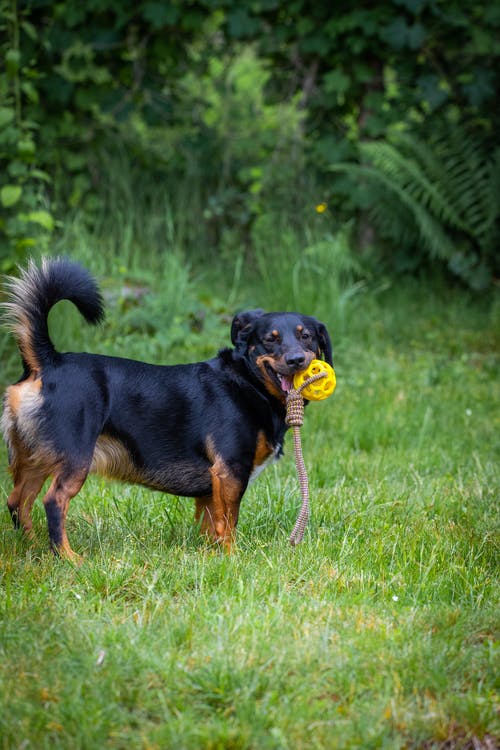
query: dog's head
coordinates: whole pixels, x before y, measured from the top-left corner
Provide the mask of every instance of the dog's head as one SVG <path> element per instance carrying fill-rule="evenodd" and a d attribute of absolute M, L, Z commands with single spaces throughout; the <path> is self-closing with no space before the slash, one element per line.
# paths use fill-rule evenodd
<path fill-rule="evenodd" d="M 231 330 L 231 340 L 238 354 L 246 359 L 252 372 L 264 385 L 270 394 L 282 401 L 286 400 L 286 394 L 292 387 L 294 374 L 307 368 L 313 359 L 323 358 L 332 366 L 332 350 L 330 338 L 326 326 L 313 317 L 291 312 L 266 313 L 261 309 L 239 313 L 233 320 Z"/>

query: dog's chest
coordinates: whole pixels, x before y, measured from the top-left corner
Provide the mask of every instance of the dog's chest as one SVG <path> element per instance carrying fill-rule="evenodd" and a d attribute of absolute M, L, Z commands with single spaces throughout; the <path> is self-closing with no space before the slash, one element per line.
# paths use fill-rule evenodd
<path fill-rule="evenodd" d="M 274 447 L 266 443 L 262 442 L 257 444 L 257 448 L 253 468 L 249 478 L 249 483 L 254 481 L 262 472 L 267 466 L 277 460 L 281 452 L 281 443 L 277 443 Z"/>

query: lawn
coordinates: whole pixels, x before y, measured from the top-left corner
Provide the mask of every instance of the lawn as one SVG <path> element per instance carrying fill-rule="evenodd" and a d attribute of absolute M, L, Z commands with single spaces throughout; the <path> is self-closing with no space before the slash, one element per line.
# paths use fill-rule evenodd
<path fill-rule="evenodd" d="M 312 513 L 303 544 L 293 549 L 287 541 L 301 503 L 289 435 L 284 458 L 259 477 L 243 500 L 237 548 L 230 556 L 200 539 L 193 527 L 193 502 L 92 477 L 71 504 L 67 528 L 73 548 L 85 557 L 78 569 L 50 555 L 43 506 L 37 501 L 34 513 L 35 540 L 31 545 L 12 527 L 6 508 L 0 513 L 0 744 L 3 749 L 81 748 L 255 750 L 359 748 L 469 748 L 491 750 L 499 745 L 498 659 L 499 588 L 498 583 L 499 410 L 499 307 L 489 300 L 474 300 L 461 291 L 407 283 L 360 294 L 339 331 L 333 331 L 338 389 L 329 400 L 308 406 L 301 437 L 309 475 Z M 183 359 L 208 356 L 206 335 L 194 333 Z M 229 342 L 226 321 L 211 333 L 213 352 Z M 1 451 L 0 497 L 4 502 L 11 486 Z M 94 351 L 107 349 L 99 332 L 92 332 Z"/>

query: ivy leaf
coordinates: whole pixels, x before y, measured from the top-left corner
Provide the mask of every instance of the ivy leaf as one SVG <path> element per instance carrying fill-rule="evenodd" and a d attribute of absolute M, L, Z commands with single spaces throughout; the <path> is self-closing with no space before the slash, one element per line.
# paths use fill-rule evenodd
<path fill-rule="evenodd" d="M 407 48 L 414 50 L 420 49 L 426 38 L 426 31 L 422 24 L 416 23 L 410 26 L 403 17 L 399 16 L 393 22 L 386 26 L 381 35 L 384 41 L 386 41 L 393 49 L 400 50 Z"/>
<path fill-rule="evenodd" d="M 23 81 L 21 84 L 21 89 L 28 99 L 33 103 L 37 104 L 39 101 L 39 97 L 38 92 L 30 81 Z"/>
<path fill-rule="evenodd" d="M 345 103 L 345 94 L 349 89 L 351 82 L 351 78 L 338 68 L 325 74 L 323 81 L 323 88 L 326 94 L 330 96 L 335 95 L 338 103 L 341 105 Z"/>
<path fill-rule="evenodd" d="M 463 90 L 468 100 L 471 105 L 479 107 L 487 101 L 495 96 L 495 76 L 493 72 L 485 68 L 476 67 L 472 72 L 472 82 L 463 84 Z"/>
<path fill-rule="evenodd" d="M 343 94 L 348 90 L 351 83 L 350 77 L 337 68 L 325 74 L 323 81 L 323 85 L 324 89 L 327 94 L 332 94 L 334 93 Z"/>
<path fill-rule="evenodd" d="M 395 4 L 403 7 L 415 15 L 421 12 L 426 4 L 426 0 L 395 0 Z"/>
<path fill-rule="evenodd" d="M 42 180 L 43 181 L 47 183 L 49 183 L 52 181 L 50 175 L 46 172 L 42 170 L 38 169 L 33 169 L 30 173 L 33 178 Z"/>
<path fill-rule="evenodd" d="M 416 23 L 409 27 L 408 30 L 407 39 L 408 47 L 413 50 L 420 49 L 423 45 L 426 39 L 426 33 L 425 29 L 422 24 Z"/>
<path fill-rule="evenodd" d="M 34 25 L 28 21 L 25 20 L 21 22 L 21 27 L 26 34 L 34 41 L 36 41 L 38 37 L 37 31 Z"/>
<path fill-rule="evenodd" d="M 243 38 L 256 34 L 259 28 L 259 22 L 248 14 L 247 10 L 243 8 L 238 8 L 228 15 L 228 21 L 229 31 L 232 37 L 237 38 Z"/>
<path fill-rule="evenodd" d="M 399 50 L 404 48 L 408 31 L 408 26 L 405 19 L 401 16 L 399 16 L 383 29 L 381 36 L 393 49 L 397 49 Z"/>
<path fill-rule="evenodd" d="M 9 49 L 5 54 L 5 60 L 7 72 L 10 77 L 14 77 L 17 73 L 19 69 L 21 56 L 19 50 L 15 49 Z"/>
<path fill-rule="evenodd" d="M 54 219 L 51 214 L 46 211 L 41 210 L 31 212 L 22 217 L 29 221 L 35 223 L 39 225 L 45 229 L 50 232 L 54 230 Z"/>
<path fill-rule="evenodd" d="M 4 107 L 0 107 L 0 129 L 11 123 L 14 119 L 15 113 L 13 108 Z"/>
<path fill-rule="evenodd" d="M 0 191 L 0 201 L 2 205 L 6 208 L 10 207 L 16 204 L 19 200 L 22 194 L 22 188 L 17 185 L 4 185 Z"/>
<path fill-rule="evenodd" d="M 152 27 L 157 30 L 167 26 L 172 26 L 177 22 L 179 13 L 178 8 L 174 7 L 167 3 L 163 2 L 148 2 L 143 6 L 142 15 L 145 20 L 150 22 Z"/>
<path fill-rule="evenodd" d="M 438 75 L 425 75 L 419 77 L 417 80 L 417 85 L 421 92 L 424 99 L 428 104 L 432 112 L 443 104 L 449 97 L 449 92 L 445 82 Z"/>

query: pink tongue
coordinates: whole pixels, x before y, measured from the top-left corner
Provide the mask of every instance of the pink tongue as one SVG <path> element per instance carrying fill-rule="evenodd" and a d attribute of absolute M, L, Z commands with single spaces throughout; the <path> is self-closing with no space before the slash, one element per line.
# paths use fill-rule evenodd
<path fill-rule="evenodd" d="M 283 391 L 288 392 L 292 389 L 293 384 L 293 380 L 291 377 L 287 376 L 281 376 L 280 383 L 281 381 L 281 387 Z"/>

